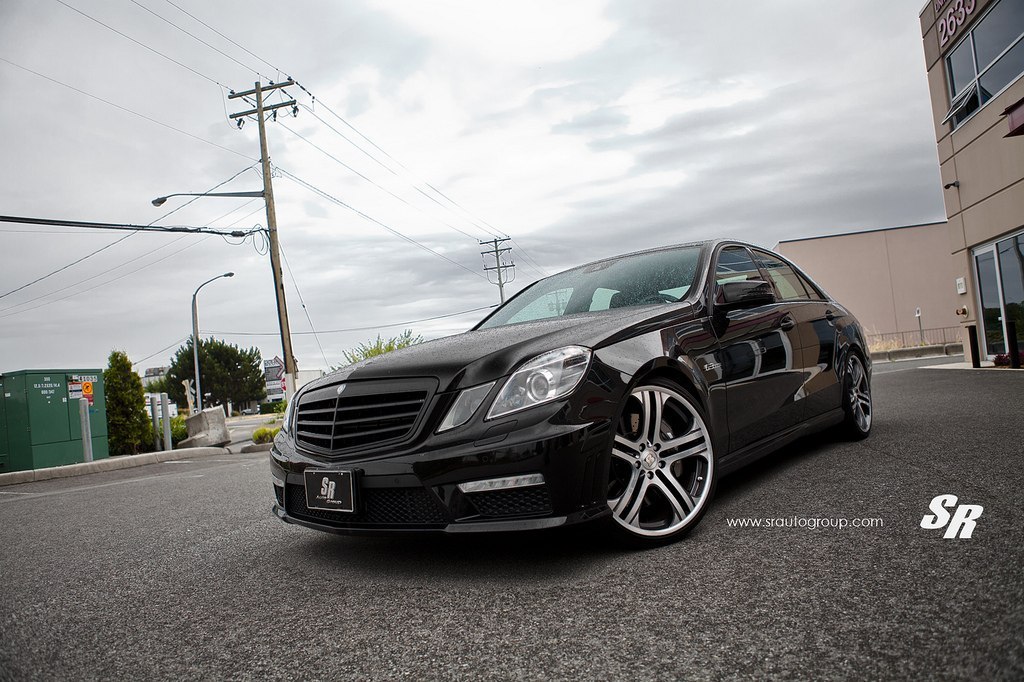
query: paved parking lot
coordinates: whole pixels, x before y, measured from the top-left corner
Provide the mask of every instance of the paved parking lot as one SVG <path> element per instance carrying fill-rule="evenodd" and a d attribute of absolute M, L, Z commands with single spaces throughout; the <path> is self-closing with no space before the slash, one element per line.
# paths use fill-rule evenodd
<path fill-rule="evenodd" d="M 282 524 L 269 515 L 270 487 L 265 453 L 199 460 L 0 488 L 0 677 L 7 679 L 243 678 L 292 679 L 402 678 L 699 679 L 741 678 L 1020 679 L 1024 676 L 1024 531 L 1020 511 L 1024 482 L 1020 410 L 1024 373 L 907 369 L 876 374 L 876 432 L 862 444 L 819 439 L 797 445 L 721 482 L 717 501 L 695 533 L 676 545 L 639 553 L 607 547 L 596 532 L 567 532 L 478 538 L 360 539 L 328 536 Z M 933 497 L 948 493 L 985 508 L 970 539 L 942 539 L 943 532 L 919 527 Z M 883 519 L 882 528 L 736 527 L 737 519 Z"/>

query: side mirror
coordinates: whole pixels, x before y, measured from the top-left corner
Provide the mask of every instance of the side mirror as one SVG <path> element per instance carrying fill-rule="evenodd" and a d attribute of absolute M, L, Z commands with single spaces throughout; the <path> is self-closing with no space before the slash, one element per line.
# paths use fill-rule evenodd
<path fill-rule="evenodd" d="M 728 308 L 744 308 L 773 303 L 776 299 L 771 284 L 762 280 L 749 280 L 747 281 L 738 281 L 726 282 L 720 285 L 719 305 Z"/>

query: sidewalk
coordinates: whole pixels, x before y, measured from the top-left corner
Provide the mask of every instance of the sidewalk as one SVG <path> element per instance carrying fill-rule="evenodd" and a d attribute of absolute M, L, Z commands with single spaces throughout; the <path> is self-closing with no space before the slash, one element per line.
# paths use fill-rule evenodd
<path fill-rule="evenodd" d="M 227 448 L 213 447 L 189 448 L 127 456 L 116 456 L 89 462 L 31 470 L 0 473 L 0 486 L 4 486 L 51 479 L 82 475 L 106 471 L 130 468 L 174 460 L 232 454 Z"/>

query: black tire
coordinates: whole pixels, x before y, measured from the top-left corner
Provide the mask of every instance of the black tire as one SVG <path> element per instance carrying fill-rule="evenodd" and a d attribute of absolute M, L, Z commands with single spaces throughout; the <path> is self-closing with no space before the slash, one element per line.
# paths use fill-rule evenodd
<path fill-rule="evenodd" d="M 851 440 L 861 440 L 867 438 L 870 434 L 873 421 L 873 403 L 871 394 L 870 379 L 861 357 L 855 352 L 851 351 L 847 355 L 844 363 L 842 385 L 842 405 L 844 413 L 844 420 L 841 426 L 842 435 Z"/>
<path fill-rule="evenodd" d="M 677 541 L 699 523 L 713 498 L 717 477 L 717 469 L 712 439 L 703 409 L 688 392 L 663 379 L 650 379 L 632 388 L 620 409 L 609 467 L 608 502 L 612 512 L 606 523 L 615 537 L 633 547 L 654 547 Z"/>

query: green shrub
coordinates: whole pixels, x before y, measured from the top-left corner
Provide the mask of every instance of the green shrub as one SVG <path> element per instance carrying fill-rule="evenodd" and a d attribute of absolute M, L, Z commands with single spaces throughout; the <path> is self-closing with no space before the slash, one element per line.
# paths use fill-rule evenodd
<path fill-rule="evenodd" d="M 181 441 L 185 440 L 188 436 L 186 424 L 186 419 L 184 415 L 180 414 L 170 419 L 172 443 L 175 448 Z"/>
<path fill-rule="evenodd" d="M 280 431 L 280 428 L 269 429 L 269 428 L 262 427 L 255 430 L 252 437 L 253 443 L 260 444 L 272 443 L 275 438 Z"/>
<path fill-rule="evenodd" d="M 260 414 L 282 414 L 285 412 L 287 405 L 287 401 L 278 401 L 280 402 L 266 403 L 260 403 Z"/>
<path fill-rule="evenodd" d="M 170 422 L 171 430 L 172 448 L 176 448 L 181 441 L 185 440 L 188 436 L 186 424 L 185 422 L 186 418 L 182 413 L 177 416 L 171 417 Z M 163 445 L 163 428 L 161 423 L 156 433 L 157 437 L 162 449 Z M 145 447 L 145 451 L 151 451 L 153 447 L 153 442 L 148 442 Z"/>

